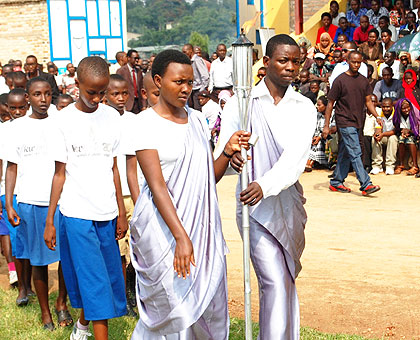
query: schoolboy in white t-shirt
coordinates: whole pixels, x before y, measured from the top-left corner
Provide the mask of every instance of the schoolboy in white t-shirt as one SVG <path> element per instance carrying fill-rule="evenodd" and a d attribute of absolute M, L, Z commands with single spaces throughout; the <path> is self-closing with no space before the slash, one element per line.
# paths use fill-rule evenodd
<path fill-rule="evenodd" d="M 43 235 L 48 208 L 52 178 L 54 173 L 54 161 L 49 152 L 51 141 L 49 137 L 53 126 L 47 112 L 50 106 L 52 98 L 52 90 L 50 84 L 45 80 L 39 77 L 30 79 L 27 85 L 27 96 L 32 109 L 32 114 L 13 123 L 13 132 L 10 136 L 7 157 L 8 163 L 6 177 L 6 207 L 9 218 L 14 227 L 18 226 L 16 241 L 16 259 L 28 259 L 33 267 L 33 276 L 36 291 L 41 310 L 41 317 L 45 330 L 55 330 L 48 303 L 48 265 L 60 260 L 60 251 L 51 251 L 45 244 Z M 67 295 L 61 270 L 59 266 L 59 294 L 55 306 L 60 326 L 71 325 L 73 321 L 67 309 L 66 302 Z M 18 207 L 17 211 L 13 206 L 13 197 L 16 181 L 20 183 L 17 197 Z M 55 224 L 58 225 L 58 211 L 55 216 Z"/>
<path fill-rule="evenodd" d="M 79 64 L 77 72 L 77 84 L 80 96 L 75 104 L 71 104 L 60 112 L 56 119 L 58 134 L 54 143 L 55 173 L 53 178 L 49 210 L 46 222 L 44 238 L 48 247 L 53 250 L 56 245 L 56 234 L 53 217 L 60 198 L 60 247 L 63 271 L 69 297 L 73 307 L 83 309 L 73 331 L 70 340 L 86 339 L 90 335 L 87 324 L 92 320 L 95 340 L 108 340 L 108 319 L 126 315 L 126 300 L 123 275 L 118 246 L 115 240 L 123 238 L 128 228 L 121 189 L 120 178 L 116 160 L 120 138 L 120 116 L 113 108 L 100 103 L 104 96 L 109 82 L 109 70 L 106 62 L 101 57 L 85 57 Z"/>

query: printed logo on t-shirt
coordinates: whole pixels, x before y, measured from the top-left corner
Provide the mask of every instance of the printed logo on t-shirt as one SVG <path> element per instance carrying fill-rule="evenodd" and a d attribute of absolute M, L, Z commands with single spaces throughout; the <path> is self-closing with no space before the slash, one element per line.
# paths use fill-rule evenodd
<path fill-rule="evenodd" d="M 110 143 L 100 142 L 96 142 L 91 145 L 87 146 L 88 145 L 76 145 L 72 144 L 71 146 L 71 150 L 77 157 L 94 156 L 111 156 L 112 154 L 112 144 Z"/>
<path fill-rule="evenodd" d="M 46 153 L 46 146 L 44 145 L 23 145 L 19 147 L 18 148 L 19 155 L 20 153 L 22 157 L 29 157 Z"/>

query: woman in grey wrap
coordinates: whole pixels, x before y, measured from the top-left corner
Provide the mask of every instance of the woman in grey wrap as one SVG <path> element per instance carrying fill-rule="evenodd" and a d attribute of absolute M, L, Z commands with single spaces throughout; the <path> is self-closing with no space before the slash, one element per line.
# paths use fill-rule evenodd
<path fill-rule="evenodd" d="M 221 156 L 214 162 L 209 142 L 210 137 L 204 116 L 200 112 L 184 108 L 192 91 L 193 73 L 190 59 L 179 51 L 167 50 L 157 55 L 152 68 L 153 79 L 160 91 L 159 101 L 155 106 L 144 111 L 133 121 L 130 141 L 146 180 L 136 204 L 131 223 L 131 242 L 132 262 L 137 274 L 136 286 L 140 318 L 131 339 L 161 340 L 166 339 L 187 340 L 228 339 L 229 325 L 227 302 L 226 269 L 225 255 L 227 250 L 223 237 L 215 183 L 221 179 L 228 165 L 230 157 L 243 146 L 247 147 L 249 133 L 241 131 L 234 133 L 227 143 Z"/>

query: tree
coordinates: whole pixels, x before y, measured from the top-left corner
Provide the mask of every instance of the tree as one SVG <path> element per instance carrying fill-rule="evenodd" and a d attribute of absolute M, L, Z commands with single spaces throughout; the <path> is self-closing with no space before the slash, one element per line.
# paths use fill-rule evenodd
<path fill-rule="evenodd" d="M 207 34 L 205 34 L 203 35 L 195 31 L 192 31 L 189 38 L 189 43 L 194 46 L 199 46 L 203 52 L 207 52 L 208 53 L 209 38 Z"/>

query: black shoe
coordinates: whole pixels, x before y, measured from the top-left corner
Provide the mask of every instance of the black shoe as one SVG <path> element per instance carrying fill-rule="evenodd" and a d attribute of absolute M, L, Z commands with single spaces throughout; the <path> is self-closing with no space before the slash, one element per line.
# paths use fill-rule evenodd
<path fill-rule="evenodd" d="M 53 323 L 51 322 L 43 325 L 43 329 L 46 330 L 51 331 L 51 332 L 55 330 L 55 327 Z"/>
<path fill-rule="evenodd" d="M 137 318 L 138 316 L 138 315 L 129 302 L 127 302 L 127 314 L 126 314 L 127 316 Z"/>
<path fill-rule="evenodd" d="M 26 296 L 22 298 L 17 298 L 16 301 L 17 306 L 20 307 L 27 306 L 29 302 L 29 300 L 27 296 Z"/>

